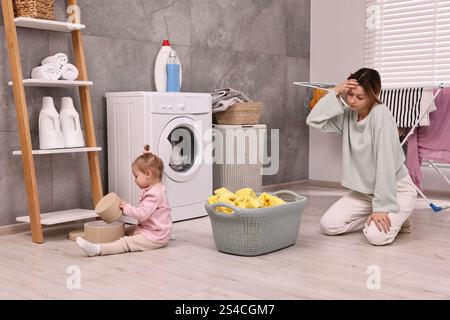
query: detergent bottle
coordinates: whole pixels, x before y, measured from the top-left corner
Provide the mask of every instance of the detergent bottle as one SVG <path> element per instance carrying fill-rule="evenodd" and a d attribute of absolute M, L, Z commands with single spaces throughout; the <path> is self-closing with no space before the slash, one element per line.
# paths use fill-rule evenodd
<path fill-rule="evenodd" d="M 72 98 L 68 97 L 63 97 L 62 99 L 60 117 L 61 129 L 64 136 L 64 143 L 66 148 L 71 148 L 84 147 L 85 145 L 79 117 L 79 115 L 75 109 Z"/>
<path fill-rule="evenodd" d="M 180 82 L 180 73 L 181 69 L 179 61 L 175 51 L 173 50 L 172 50 L 169 56 L 169 58 L 166 66 L 167 70 L 167 92 L 180 92 L 181 83 Z"/>
<path fill-rule="evenodd" d="M 170 53 L 171 53 L 172 49 L 171 49 L 169 40 L 164 40 L 162 47 L 159 52 L 156 59 L 154 73 L 156 90 L 159 92 L 167 92 L 167 76 L 166 67 Z"/>
<path fill-rule="evenodd" d="M 42 107 L 39 116 L 39 139 L 40 149 L 44 150 L 51 149 L 57 149 L 64 148 L 64 139 L 63 134 L 61 130 L 60 125 L 59 115 L 54 105 L 53 98 L 51 97 L 43 97 Z"/>

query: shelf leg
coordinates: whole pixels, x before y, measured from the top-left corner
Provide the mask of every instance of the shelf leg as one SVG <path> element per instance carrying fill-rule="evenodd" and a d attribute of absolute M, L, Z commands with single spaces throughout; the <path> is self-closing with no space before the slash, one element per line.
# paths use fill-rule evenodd
<path fill-rule="evenodd" d="M 82 116 L 86 139 L 86 145 L 89 147 L 97 147 L 91 100 L 90 89 L 86 86 L 79 88 L 80 94 L 80 99 L 82 111 Z M 103 191 L 100 171 L 99 156 L 97 152 L 88 152 L 89 172 L 90 170 L 92 197 L 94 206 L 98 203 L 103 196 Z M 77 30 L 71 32 L 75 63 L 79 71 L 79 76 L 78 80 L 87 81 L 88 77 L 84 51 L 84 45 L 81 30 Z M 77 0 L 68 0 L 68 5 L 77 5 Z"/>
<path fill-rule="evenodd" d="M 22 69 L 20 57 L 20 53 L 14 17 L 13 4 L 13 0 L 2 0 L 2 7 L 4 19 L 4 25 L 12 78 L 18 125 L 22 157 L 24 175 L 28 204 L 32 236 L 33 243 L 44 243 L 42 227 L 40 219 L 40 208 L 34 161 L 32 151 L 31 138 L 28 113 L 23 82 Z"/>

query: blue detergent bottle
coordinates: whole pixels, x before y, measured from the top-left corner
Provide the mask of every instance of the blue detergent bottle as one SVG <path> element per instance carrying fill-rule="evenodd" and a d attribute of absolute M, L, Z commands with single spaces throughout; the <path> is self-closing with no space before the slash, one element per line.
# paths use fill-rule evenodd
<path fill-rule="evenodd" d="M 181 83 L 180 82 L 180 65 L 175 51 L 173 50 L 172 50 L 169 56 L 169 58 L 166 66 L 167 70 L 167 92 L 180 92 Z"/>

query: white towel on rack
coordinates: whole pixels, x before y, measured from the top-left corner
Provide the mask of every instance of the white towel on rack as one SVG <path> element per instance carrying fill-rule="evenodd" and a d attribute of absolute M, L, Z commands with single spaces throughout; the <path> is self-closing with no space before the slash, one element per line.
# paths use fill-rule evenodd
<path fill-rule="evenodd" d="M 54 55 L 44 58 L 41 63 L 43 65 L 50 63 L 58 64 L 58 65 L 62 66 L 68 63 L 68 57 L 66 54 L 62 53 L 58 53 Z"/>
<path fill-rule="evenodd" d="M 72 64 L 66 64 L 61 67 L 62 75 L 62 79 L 67 80 L 75 80 L 78 78 L 79 72 L 77 68 Z"/>
<path fill-rule="evenodd" d="M 37 67 L 32 70 L 31 77 L 32 79 L 51 80 L 57 80 L 61 78 L 62 73 L 60 65 L 51 63 L 47 63 L 49 64 L 44 64 L 43 66 Z"/>
<path fill-rule="evenodd" d="M 424 115 L 424 116 L 421 121 L 420 120 L 419 126 L 430 126 L 430 120 L 429 113 L 430 113 L 437 110 L 437 108 L 435 104 L 433 99 L 434 97 L 434 91 L 431 89 L 424 89 L 420 106 L 420 112 L 421 116 Z M 430 105 L 431 102 L 431 107 Z"/>

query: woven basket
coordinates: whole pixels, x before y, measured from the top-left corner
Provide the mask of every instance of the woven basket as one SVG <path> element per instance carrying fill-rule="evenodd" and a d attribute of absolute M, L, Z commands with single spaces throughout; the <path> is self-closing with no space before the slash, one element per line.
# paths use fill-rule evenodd
<path fill-rule="evenodd" d="M 29 17 L 38 19 L 55 20 L 54 5 L 54 0 L 13 0 L 14 13 L 16 17 Z"/>
<path fill-rule="evenodd" d="M 228 110 L 214 114 L 215 118 L 217 124 L 234 125 L 246 125 L 259 124 L 260 119 L 261 115 L 262 105 L 264 105 L 260 102 L 245 102 L 243 103 L 238 103 L 229 108 Z"/>

